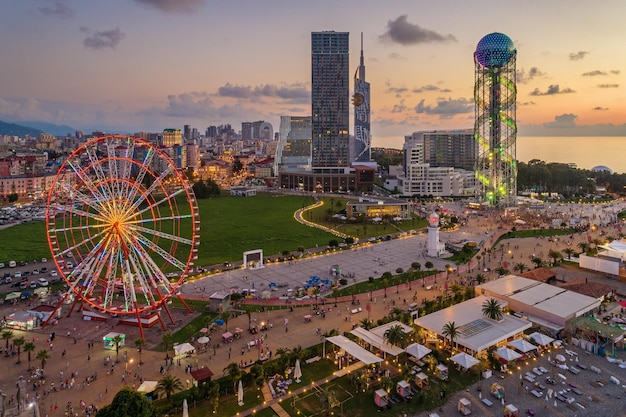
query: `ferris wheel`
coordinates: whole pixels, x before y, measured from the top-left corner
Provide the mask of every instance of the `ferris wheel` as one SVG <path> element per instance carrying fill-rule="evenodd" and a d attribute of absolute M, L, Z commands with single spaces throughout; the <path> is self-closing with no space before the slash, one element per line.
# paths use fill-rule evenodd
<path fill-rule="evenodd" d="M 142 314 L 158 314 L 161 325 L 165 327 L 157 311 L 166 306 L 168 298 L 175 295 L 197 259 L 200 228 L 198 209 L 192 188 L 169 156 L 148 142 L 128 136 L 113 135 L 100 137 L 87 142 L 75 150 L 60 167 L 48 196 L 46 216 L 46 228 L 51 255 L 68 288 L 62 303 L 70 297 L 99 311 L 117 315 L 135 315 L 142 334 Z"/>

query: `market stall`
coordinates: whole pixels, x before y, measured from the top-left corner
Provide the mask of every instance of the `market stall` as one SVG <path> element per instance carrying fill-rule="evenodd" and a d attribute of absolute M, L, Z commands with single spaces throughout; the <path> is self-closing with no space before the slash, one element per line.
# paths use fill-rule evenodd
<path fill-rule="evenodd" d="M 435 369 L 435 374 L 440 380 L 444 381 L 448 379 L 448 367 L 443 364 L 438 364 Z"/>
<path fill-rule="evenodd" d="M 414 380 L 414 382 L 418 388 L 422 390 L 427 389 L 429 384 L 428 375 L 422 372 L 416 374 Z"/>
<path fill-rule="evenodd" d="M 516 406 L 512 405 L 513 404 L 509 404 L 504 407 L 503 417 L 519 417 L 519 411 Z"/>
<path fill-rule="evenodd" d="M 375 391 L 374 400 L 376 405 L 380 408 L 385 408 L 385 407 L 389 408 L 390 406 L 388 394 L 384 389 L 379 389 Z"/>
<path fill-rule="evenodd" d="M 462 415 L 467 416 L 465 415 L 470 415 L 472 411 L 472 404 L 468 399 L 463 397 L 458 400 L 457 407 L 458 412 Z"/>
<path fill-rule="evenodd" d="M 119 343 L 117 348 L 123 348 L 125 345 L 125 334 L 121 333 L 114 332 L 110 332 L 103 337 L 104 349 L 116 350 L 116 337 L 119 336 Z"/>
<path fill-rule="evenodd" d="M 397 394 L 402 398 L 406 400 L 411 399 L 412 397 L 412 393 L 410 384 L 406 381 L 402 380 L 397 382 L 396 389 Z"/>

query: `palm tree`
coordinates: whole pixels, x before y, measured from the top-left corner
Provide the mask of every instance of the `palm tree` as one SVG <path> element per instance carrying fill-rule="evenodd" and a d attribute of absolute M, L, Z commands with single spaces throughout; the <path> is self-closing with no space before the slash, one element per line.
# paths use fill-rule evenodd
<path fill-rule="evenodd" d="M 520 272 L 518 273 L 523 274 L 525 270 L 529 269 L 528 268 L 523 262 L 519 262 L 521 263 L 517 263 L 514 267 L 514 270 Z"/>
<path fill-rule="evenodd" d="M 504 266 L 499 266 L 496 268 L 496 272 L 500 275 L 499 276 L 505 275 L 509 273 L 509 271 L 508 269 L 503 267 Z"/>
<path fill-rule="evenodd" d="M 45 366 L 46 360 L 50 358 L 50 356 L 47 350 L 43 349 L 44 350 L 41 350 L 37 353 L 36 358 L 37 360 L 41 360 L 41 366 L 42 370 L 43 370 Z"/>
<path fill-rule="evenodd" d="M 372 321 L 371 321 L 367 318 L 363 318 L 359 323 L 361 326 L 362 327 L 367 330 L 371 329 L 373 325 Z"/>
<path fill-rule="evenodd" d="M 143 347 L 146 343 L 144 339 L 140 337 L 135 340 L 135 345 L 137 348 L 139 355 L 139 365 L 143 365 L 142 358 L 142 349 Z"/>
<path fill-rule="evenodd" d="M 567 247 L 569 248 L 565 248 L 562 252 L 566 254 L 568 257 L 568 259 L 571 259 L 571 256 L 575 254 L 576 252 L 573 248 Z"/>
<path fill-rule="evenodd" d="M 384 340 L 391 345 L 395 345 L 404 349 L 408 344 L 408 337 L 401 325 L 395 325 L 390 327 L 385 331 L 384 336 Z"/>
<path fill-rule="evenodd" d="M 282 357 L 287 355 L 292 351 L 290 350 L 292 349 L 288 348 L 281 347 L 276 350 L 276 356 L 278 357 Z"/>
<path fill-rule="evenodd" d="M 389 286 L 389 282 L 391 277 L 392 276 L 390 272 L 384 272 L 382 276 L 382 283 L 384 290 L 384 296 L 386 299 L 387 295 L 387 287 Z"/>
<path fill-rule="evenodd" d="M 583 254 L 587 252 L 589 248 L 589 244 L 585 242 L 580 242 L 576 245 L 581 249 L 581 254 Z"/>
<path fill-rule="evenodd" d="M 500 321 L 503 317 L 502 308 L 499 301 L 493 298 L 491 298 L 483 303 L 482 307 L 482 311 L 483 315 L 493 320 Z"/>
<path fill-rule="evenodd" d="M 25 343 L 25 338 L 22 336 L 18 337 L 13 340 L 14 347 L 15 345 L 17 348 L 17 364 L 20 364 L 21 362 L 20 358 L 21 348 Z"/>
<path fill-rule="evenodd" d="M 446 270 L 446 280 L 450 279 L 449 278 L 450 273 L 452 270 L 452 266 L 449 264 L 445 264 L 444 267 Z"/>
<path fill-rule="evenodd" d="M 8 348 L 9 350 L 9 343 L 12 338 L 13 338 L 13 334 L 14 334 L 12 330 L 4 330 L 0 336 L 0 338 L 6 342 L 5 349 L 5 356 L 9 356 Z"/>
<path fill-rule="evenodd" d="M 162 342 L 164 346 L 164 350 L 166 351 L 166 356 L 168 356 L 169 349 L 173 349 L 173 335 L 168 332 L 163 334 L 162 338 Z"/>
<path fill-rule="evenodd" d="M 235 390 L 235 386 L 238 380 L 241 379 L 242 374 L 242 370 L 236 362 L 231 362 L 233 363 L 228 364 L 228 366 L 224 368 L 224 372 L 229 375 L 233 383 L 233 390 Z"/>
<path fill-rule="evenodd" d="M 442 330 L 442 334 L 444 337 L 444 341 L 446 337 L 450 339 L 450 345 L 453 346 L 454 340 L 457 337 L 458 333 L 458 329 L 455 323 L 456 322 L 450 321 L 444 325 Z"/>
<path fill-rule="evenodd" d="M 594 238 L 592 241 L 592 242 L 594 245 L 596 252 L 597 255 L 599 251 L 599 246 L 602 242 L 603 241 L 597 238 Z"/>
<path fill-rule="evenodd" d="M 118 363 L 119 361 L 118 357 L 119 355 L 119 348 L 122 341 L 122 336 L 118 334 L 119 335 L 114 336 L 112 340 L 115 346 L 116 354 L 116 361 L 114 362 Z"/>
<path fill-rule="evenodd" d="M 31 369 L 31 352 L 33 352 L 34 351 L 36 347 L 34 343 L 32 342 L 26 342 L 24 345 L 24 352 L 27 352 L 28 354 L 28 368 Z"/>
<path fill-rule="evenodd" d="M 552 259 L 553 261 L 553 266 L 556 266 L 558 260 L 562 258 L 562 255 L 560 251 L 554 249 L 550 249 L 548 255 L 548 257 Z"/>
<path fill-rule="evenodd" d="M 174 377 L 171 375 L 166 375 L 160 380 L 158 382 L 156 390 L 158 394 L 164 392 L 168 401 L 169 401 L 172 394 L 177 391 L 183 390 L 184 388 L 182 383 L 178 377 Z"/>
<path fill-rule="evenodd" d="M 220 314 L 220 318 L 224 321 L 225 325 L 225 331 L 228 331 L 227 327 L 228 325 L 228 321 L 231 315 L 231 312 L 229 311 L 224 311 Z"/>
<path fill-rule="evenodd" d="M 536 256 L 534 256 L 531 260 L 532 263 L 535 264 L 535 268 L 538 268 L 542 266 L 544 262 L 542 259 Z"/>
<path fill-rule="evenodd" d="M 390 311 L 390 317 L 396 319 L 400 318 L 404 310 L 398 307 L 393 307 Z"/>
<path fill-rule="evenodd" d="M 485 282 L 486 278 L 484 274 L 480 273 L 478 273 L 475 278 L 477 284 L 479 285 Z"/>
<path fill-rule="evenodd" d="M 461 300 L 461 297 L 463 292 L 463 288 L 459 284 L 455 282 L 450 287 L 450 289 L 454 295 L 455 300 Z"/>

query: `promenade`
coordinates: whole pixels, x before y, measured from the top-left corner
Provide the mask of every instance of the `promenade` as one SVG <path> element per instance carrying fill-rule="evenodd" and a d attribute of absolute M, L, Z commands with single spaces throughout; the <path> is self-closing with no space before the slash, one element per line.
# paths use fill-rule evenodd
<path fill-rule="evenodd" d="M 211 334 L 212 341 L 206 351 L 170 365 L 165 364 L 164 353 L 151 350 L 162 340 L 163 331 L 157 326 L 146 330 L 147 345 L 142 352 L 143 365 L 139 365 L 139 355 L 133 344 L 140 332 L 134 327 L 117 325 L 114 320 L 107 324 L 83 321 L 79 312 L 74 312 L 71 317 L 61 319 L 58 325 L 33 332 L 14 332 L 37 345 L 32 360 L 33 367 L 41 364 L 33 358 L 40 349 L 48 349 L 52 357 L 45 365 L 46 379 L 44 385 L 36 386 L 28 371 L 27 353 L 21 353 L 21 364 L 15 364 L 16 357 L 0 357 L 4 371 L 0 377 L 0 389 L 7 393 L 7 403 L 15 393 L 15 383 L 20 375 L 29 380 L 29 401 L 38 396 L 38 401 L 47 416 L 64 416 L 67 404 L 80 415 L 84 414 L 82 404 L 100 407 L 110 402 L 117 391 L 124 385 L 138 387 L 140 380 L 157 380 L 162 377 L 161 368 L 180 379 L 186 387 L 192 383 L 185 367 L 208 366 L 219 378 L 229 362 L 250 362 L 258 359 L 258 351 L 246 349 L 247 344 L 258 336 L 245 333 L 241 339 L 229 344 L 216 345 L 221 333 Z M 387 271 L 395 273 L 396 268 L 408 269 L 412 263 L 430 261 L 441 271 L 448 262 L 444 259 L 433 259 L 424 256 L 426 235 L 412 235 L 359 248 L 304 259 L 290 263 L 274 263 L 253 271 L 239 269 L 227 271 L 185 284 L 183 290 L 185 297 L 207 299 L 216 290 L 255 288 L 260 291 L 268 289 L 270 281 L 285 284 L 281 289 L 300 286 L 312 275 L 328 278 L 331 265 L 339 265 L 343 274 L 354 275 L 355 281 L 365 281 L 370 276 L 378 277 Z M 288 308 L 255 313 L 253 318 L 273 323 L 273 329 L 263 333 L 266 349 L 273 352 L 282 347 L 309 346 L 320 342 L 320 334 L 336 329 L 342 332 L 349 331 L 355 323 L 367 317 L 366 311 L 351 315 L 351 296 L 339 300 L 335 309 L 333 298 L 327 298 L 325 306 L 331 310 L 323 317 L 315 315 L 310 323 L 304 323 L 303 316 L 311 313 L 311 300 L 298 303 L 292 313 Z M 552 248 L 563 250 L 569 237 L 558 242 L 536 238 L 507 240 L 504 248 L 498 249 L 478 268 L 478 260 L 451 273 L 449 282 L 468 281 L 484 268 L 493 271 L 506 260 L 512 264 L 523 261 L 529 266 L 531 254 L 546 253 Z M 447 273 L 440 273 L 435 284 L 432 276 L 422 285 L 418 281 L 387 289 L 387 299 L 382 289 L 373 292 L 370 316 L 373 321 L 388 314 L 392 307 L 404 308 L 413 299 L 431 298 L 441 294 Z M 498 219 L 472 217 L 467 227 L 450 233 L 441 232 L 441 241 L 476 240 L 489 248 L 506 229 L 498 229 Z M 111 331 L 126 333 L 127 346 L 120 351 L 119 363 L 105 366 L 105 357 L 110 356 L 115 360 L 115 351 L 102 349 L 102 336 Z M 558 279 L 565 281 L 581 276 L 615 285 L 619 294 L 626 294 L 626 284 L 594 273 L 557 268 Z M 611 413 L 598 415 L 620 415 L 623 401 L 617 401 L 618 391 L 596 396 L 604 401 L 588 400 L 589 410 L 595 410 L 595 405 L 604 404 Z M 540 415 L 575 415 L 562 407 L 536 403 L 523 391 L 518 399 L 510 398 L 521 405 L 527 403 L 539 409 L 544 405 L 551 411 Z M 624 371 L 607 364 L 605 359 L 591 355 L 586 361 L 604 369 L 603 378 L 611 372 L 622 373 L 620 380 L 625 381 Z M 169 325 L 168 331 L 176 331 L 197 315 L 174 309 L 174 325 Z M 228 321 L 228 329 L 248 327 L 248 317 L 243 315 Z M 476 415 L 501 415 L 500 408 L 480 408 L 482 403 L 476 403 Z M 0 313 L 4 315 L 29 308 L 24 302 L 13 306 L 2 306 Z M 444 405 L 444 415 L 450 415 L 456 406 L 455 395 Z M 616 231 L 615 226 L 608 224 L 593 232 L 592 236 Z M 512 395 L 516 392 L 513 381 L 517 374 L 503 380 Z M 576 249 L 576 242 L 588 240 L 587 233 L 573 236 L 570 245 Z M 468 394 L 473 403 L 479 393 L 471 388 Z M 369 300 L 369 294 L 360 294 L 361 306 Z M 244 405 L 241 411 L 242 415 L 255 411 Z M 493 272 L 484 272 L 488 279 L 498 279 Z M 51 347 L 48 339 L 52 331 L 56 335 Z M 287 333 L 282 326 L 286 318 L 290 324 Z M 259 302 L 270 304 L 285 302 L 268 300 Z M 584 416 L 582 409 L 576 415 Z"/>

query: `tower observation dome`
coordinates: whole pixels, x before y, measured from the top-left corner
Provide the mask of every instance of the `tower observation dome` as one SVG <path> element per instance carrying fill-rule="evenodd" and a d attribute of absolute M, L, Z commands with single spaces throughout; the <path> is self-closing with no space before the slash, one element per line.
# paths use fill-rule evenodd
<path fill-rule="evenodd" d="M 514 43 L 507 35 L 495 32 L 484 36 L 478 43 L 474 53 L 475 71 L 474 97 L 475 101 L 475 119 L 474 134 L 477 146 L 475 172 L 477 179 L 477 201 L 493 206 L 504 207 L 515 204 L 517 171 L 516 158 L 516 49 Z"/>

